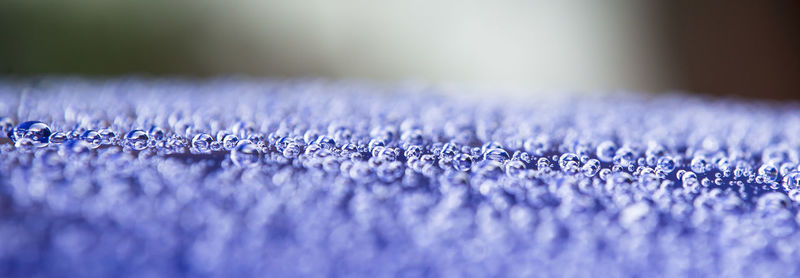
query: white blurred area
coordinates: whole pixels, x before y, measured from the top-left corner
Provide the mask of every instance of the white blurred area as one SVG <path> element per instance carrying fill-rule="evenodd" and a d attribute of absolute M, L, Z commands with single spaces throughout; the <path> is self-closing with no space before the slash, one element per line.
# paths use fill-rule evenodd
<path fill-rule="evenodd" d="M 664 91 L 673 83 L 669 64 L 656 34 L 653 7 L 642 1 L 457 1 L 444 0 L 424 1 L 367 1 L 357 0 L 331 1 L 317 0 L 313 1 L 286 1 L 240 4 L 227 13 L 222 13 L 215 26 L 208 35 L 210 51 L 237 51 L 235 44 L 219 43 L 246 39 L 249 48 L 240 53 L 259 56 L 208 61 L 234 70 L 242 63 L 253 63 L 257 69 L 259 61 L 274 66 L 271 73 L 285 75 L 309 75 L 334 78 L 353 78 L 394 82 L 409 80 L 440 85 L 531 92 L 594 92 L 624 89 L 648 91 Z"/>
<path fill-rule="evenodd" d="M 9 53 L 7 71 L 36 73 L 46 71 L 100 74 L 126 74 L 132 71 L 160 75 L 198 74 L 204 76 L 239 74 L 282 78 L 311 77 L 364 80 L 392 84 L 410 81 L 425 84 L 536 94 L 571 92 L 587 93 L 626 90 L 658 92 L 675 88 L 674 70 L 660 42 L 657 7 L 649 1 L 600 1 L 578 0 L 556 1 L 396 0 L 378 1 L 356 0 L 234 1 L 119 1 L 80 0 L 72 2 L 53 1 L 49 4 L 20 2 L 10 5 L 5 16 L 9 25 L 22 20 L 29 23 L 14 25 Z"/>

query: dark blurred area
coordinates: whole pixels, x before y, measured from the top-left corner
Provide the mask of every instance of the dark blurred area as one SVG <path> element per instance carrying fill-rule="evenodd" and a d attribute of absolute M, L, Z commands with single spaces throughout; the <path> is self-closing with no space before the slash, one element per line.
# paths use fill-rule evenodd
<path fill-rule="evenodd" d="M 121 75 L 188 76 L 204 77 L 235 74 L 283 78 L 301 77 L 344 78 L 394 82 L 416 80 L 434 84 L 455 84 L 460 86 L 517 89 L 535 94 L 539 92 L 634 90 L 657 92 L 676 90 L 708 94 L 773 99 L 800 99 L 800 19 L 798 1 L 559 1 L 532 3 L 525 1 L 388 1 L 379 3 L 355 0 L 294 2 L 290 1 L 83 1 L 5 1 L 0 4 L 0 75 L 16 77 L 47 75 L 117 76 Z"/>
<path fill-rule="evenodd" d="M 757 98 L 784 99 L 800 99 L 800 1 L 696 1 L 682 0 L 680 1 L 667 1 L 664 8 L 666 35 L 671 45 L 670 50 L 678 62 L 676 69 L 682 83 L 688 90 L 719 95 L 733 95 Z"/>

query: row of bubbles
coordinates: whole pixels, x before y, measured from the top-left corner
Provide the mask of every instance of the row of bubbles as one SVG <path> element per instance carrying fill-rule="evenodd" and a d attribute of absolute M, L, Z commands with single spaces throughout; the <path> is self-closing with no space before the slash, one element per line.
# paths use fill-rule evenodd
<path fill-rule="evenodd" d="M 475 99 L 446 96 L 436 89 L 413 86 L 386 88 L 311 80 L 269 81 L 239 79 L 191 80 L 116 79 L 103 81 L 48 78 L 32 81 L 0 80 L 0 254 L 0 276 L 128 276 L 141 277 L 204 276 L 278 276 L 482 277 L 579 276 L 639 277 L 656 276 L 794 277 L 800 275 L 800 155 L 800 105 L 699 98 L 680 94 L 651 96 L 633 94 L 555 99 L 537 102 Z"/>

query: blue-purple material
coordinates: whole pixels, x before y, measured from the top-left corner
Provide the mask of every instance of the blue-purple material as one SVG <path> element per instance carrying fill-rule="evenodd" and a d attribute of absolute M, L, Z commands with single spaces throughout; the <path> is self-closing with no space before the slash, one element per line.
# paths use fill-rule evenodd
<path fill-rule="evenodd" d="M 0 277 L 642 277 L 800 277 L 800 171 L 800 104 L 706 98 L 681 94 L 652 95 L 628 93 L 599 96 L 575 96 L 538 100 L 457 96 L 421 86 L 381 87 L 349 82 L 228 79 L 196 80 L 124 78 L 116 79 L 44 78 L 37 80 L 0 80 Z"/>

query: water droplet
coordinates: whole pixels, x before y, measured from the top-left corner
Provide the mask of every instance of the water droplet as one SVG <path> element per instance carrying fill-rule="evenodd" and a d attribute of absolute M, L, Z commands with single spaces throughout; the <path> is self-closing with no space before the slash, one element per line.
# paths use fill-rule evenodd
<path fill-rule="evenodd" d="M 322 148 L 326 150 L 332 150 L 336 148 L 336 144 L 334 140 L 332 138 L 325 136 L 321 136 L 314 142 L 317 144 Z"/>
<path fill-rule="evenodd" d="M 543 157 L 542 157 L 537 160 L 537 170 L 541 171 L 546 172 L 550 170 L 550 162 L 547 158 Z"/>
<path fill-rule="evenodd" d="M 60 144 L 66 141 L 67 139 L 67 134 L 63 132 L 54 132 L 56 133 L 52 133 L 49 140 L 51 144 Z"/>
<path fill-rule="evenodd" d="M 259 149 L 257 145 L 247 140 L 243 140 L 238 142 L 235 148 L 231 152 L 231 160 L 238 166 L 245 167 L 249 167 L 255 165 L 259 162 L 260 158 L 260 154 Z"/>
<path fill-rule="evenodd" d="M 616 144 L 610 141 L 604 141 L 597 146 L 596 150 L 596 154 L 598 159 L 603 162 L 609 162 L 613 161 L 614 156 L 616 153 L 617 149 Z"/>
<path fill-rule="evenodd" d="M 708 166 L 708 162 L 706 158 L 703 156 L 696 156 L 691 160 L 690 164 L 690 168 L 691 168 L 693 172 L 699 173 L 701 174 L 706 172 Z"/>
<path fill-rule="evenodd" d="M 106 145 L 113 144 L 117 143 L 118 137 L 117 139 L 117 135 L 113 130 L 106 128 L 102 129 L 101 129 L 97 132 L 100 134 L 101 138 L 101 144 Z"/>
<path fill-rule="evenodd" d="M 698 182 L 697 175 L 693 172 L 684 172 L 682 176 L 680 177 L 682 182 L 682 186 L 687 189 L 694 190 L 696 190 L 699 185 L 699 180 Z"/>
<path fill-rule="evenodd" d="M 622 167 L 627 167 L 633 165 L 635 161 L 635 156 L 634 152 L 631 148 L 625 147 L 621 147 L 623 148 L 618 149 L 613 159 L 614 163 L 614 164 L 618 165 Z"/>
<path fill-rule="evenodd" d="M 458 171 L 466 172 L 467 171 L 471 168 L 473 161 L 472 156 L 468 154 L 463 154 L 463 153 L 458 155 L 454 158 L 453 167 Z"/>
<path fill-rule="evenodd" d="M 149 138 L 146 132 L 142 130 L 132 130 L 126 134 L 125 139 L 125 146 L 130 149 L 139 151 L 145 149 L 147 146 Z"/>
<path fill-rule="evenodd" d="M 612 172 L 611 169 L 606 168 L 599 170 L 599 177 L 603 180 L 607 180 L 609 176 Z"/>
<path fill-rule="evenodd" d="M 0 136 L 10 133 L 14 126 L 13 123 L 12 119 L 8 117 L 0 117 Z"/>
<path fill-rule="evenodd" d="M 446 143 L 442 148 L 439 155 L 441 160 L 442 159 L 449 160 L 453 158 L 458 151 L 458 147 L 454 144 L 450 143 Z"/>
<path fill-rule="evenodd" d="M 511 160 L 507 162 L 506 161 L 505 169 L 506 175 L 510 177 L 520 178 L 524 177 L 526 167 L 524 163 L 518 160 Z"/>
<path fill-rule="evenodd" d="M 422 155 L 422 151 L 421 147 L 414 145 L 410 146 L 409 146 L 404 153 L 404 156 L 407 158 L 418 158 Z"/>
<path fill-rule="evenodd" d="M 401 136 L 401 141 L 413 145 L 420 145 L 424 144 L 425 140 L 424 139 L 424 134 L 421 130 L 415 129 L 416 130 L 411 130 L 407 132 L 404 132 Z"/>
<path fill-rule="evenodd" d="M 158 141 L 162 140 L 165 138 L 165 134 L 164 130 L 156 126 L 152 126 L 149 130 L 148 134 L 150 139 Z"/>
<path fill-rule="evenodd" d="M 376 157 L 381 160 L 384 161 L 395 161 L 399 155 L 397 150 L 395 148 L 387 147 L 381 150 Z"/>
<path fill-rule="evenodd" d="M 25 144 L 35 148 L 44 147 L 48 145 L 51 131 L 48 125 L 38 121 L 27 121 L 12 129 L 11 134 L 9 137 L 13 142 L 23 139 L 27 139 Z"/>
<path fill-rule="evenodd" d="M 759 175 L 766 181 L 767 181 L 771 182 L 776 180 L 778 176 L 778 171 L 777 167 L 770 163 L 766 163 L 761 166 L 758 171 Z"/>
<path fill-rule="evenodd" d="M 483 158 L 484 160 L 488 160 L 500 162 L 504 162 L 509 159 L 509 156 L 507 152 L 501 148 L 491 148 L 484 152 L 484 156 Z"/>
<path fill-rule="evenodd" d="M 601 164 L 599 160 L 595 159 L 589 159 L 581 168 L 581 170 L 584 175 L 588 177 L 592 177 L 596 175 L 599 171 L 601 167 Z"/>
<path fill-rule="evenodd" d="M 80 139 L 85 142 L 92 148 L 97 148 L 102 144 L 103 140 L 100 134 L 100 133 L 95 130 L 88 130 L 81 134 Z"/>
<path fill-rule="evenodd" d="M 294 158 L 296 157 L 300 154 L 301 150 L 301 146 L 295 142 L 291 142 L 286 145 L 283 150 L 282 155 L 286 157 L 287 158 Z"/>
<path fill-rule="evenodd" d="M 481 148 L 481 153 L 485 153 L 484 154 L 488 151 L 492 149 L 501 149 L 504 147 L 498 142 L 491 141 L 489 142 L 484 143 Z"/>
<path fill-rule="evenodd" d="M 532 158 L 527 152 L 521 151 L 516 151 L 512 157 L 512 159 L 517 160 L 519 160 L 527 164 L 531 162 Z"/>
<path fill-rule="evenodd" d="M 377 175 L 380 180 L 384 182 L 392 182 L 397 180 L 403 176 L 404 170 L 403 164 L 399 162 L 394 161 L 394 162 L 385 163 L 378 167 L 377 171 Z"/>
<path fill-rule="evenodd" d="M 574 174 L 579 170 L 580 166 L 580 161 L 577 155 L 572 153 L 566 153 L 562 154 L 558 161 L 559 161 L 559 165 L 562 170 L 563 171 L 569 174 Z"/>
<path fill-rule="evenodd" d="M 204 133 L 200 133 L 196 135 L 195 135 L 193 139 L 192 140 L 192 147 L 197 151 L 202 152 L 206 152 L 210 150 L 211 146 L 211 145 L 214 141 L 212 137 L 208 134 Z"/>
<path fill-rule="evenodd" d="M 223 144 L 223 148 L 226 150 L 231 150 L 238 144 L 239 140 L 237 136 L 230 134 L 228 134 L 224 136 L 222 140 Z"/>
<path fill-rule="evenodd" d="M 368 148 L 371 153 L 373 149 L 377 147 L 382 147 L 386 146 L 386 142 L 385 141 L 381 139 L 376 138 L 369 141 Z"/>
<path fill-rule="evenodd" d="M 436 160 L 434 156 L 430 154 L 425 154 L 420 157 L 415 168 L 415 170 L 420 171 L 425 167 L 430 165 L 434 165 L 434 164 Z"/>
<path fill-rule="evenodd" d="M 783 181 L 783 186 L 787 191 L 790 190 L 800 189 L 800 172 L 796 171 L 794 171 L 784 176 Z"/>
<path fill-rule="evenodd" d="M 319 131 L 315 130 L 309 130 L 304 133 L 303 138 L 304 141 L 306 145 L 314 143 L 320 136 L 321 135 Z"/>
<path fill-rule="evenodd" d="M 524 150 L 538 156 L 544 155 L 544 153 L 548 151 L 549 147 L 550 149 L 549 139 L 544 136 L 541 136 L 534 139 L 529 139 L 524 142 L 523 145 Z"/>
<path fill-rule="evenodd" d="M 665 157 L 661 157 L 658 161 L 658 168 L 665 172 L 666 173 L 670 173 L 675 170 L 676 166 L 676 162 L 673 158 L 668 156 L 663 156 Z"/>

